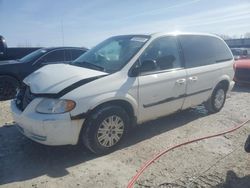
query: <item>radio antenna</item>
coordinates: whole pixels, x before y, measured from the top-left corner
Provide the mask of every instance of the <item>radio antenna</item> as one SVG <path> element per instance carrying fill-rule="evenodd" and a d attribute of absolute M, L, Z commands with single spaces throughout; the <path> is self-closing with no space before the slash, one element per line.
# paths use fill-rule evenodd
<path fill-rule="evenodd" d="M 62 41 L 62 46 L 64 46 L 64 30 L 63 23 L 63 19 L 61 19 L 61 27 Z"/>

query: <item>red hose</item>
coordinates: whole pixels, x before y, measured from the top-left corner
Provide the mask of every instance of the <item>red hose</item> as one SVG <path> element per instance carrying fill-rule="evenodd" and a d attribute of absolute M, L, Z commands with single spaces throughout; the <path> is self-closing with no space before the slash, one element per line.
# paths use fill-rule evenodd
<path fill-rule="evenodd" d="M 127 187 L 127 188 L 131 188 L 133 187 L 135 182 L 137 181 L 140 176 L 152 163 L 158 159 L 163 155 L 172 150 L 188 144 L 202 140 L 211 138 L 220 136 L 225 134 L 230 133 L 240 128 L 250 121 L 249 119 L 241 124 L 229 130 L 216 134 L 199 138 L 189 141 L 176 145 L 165 150 L 159 153 L 154 157 L 145 163 L 132 179 L 130 181 Z"/>

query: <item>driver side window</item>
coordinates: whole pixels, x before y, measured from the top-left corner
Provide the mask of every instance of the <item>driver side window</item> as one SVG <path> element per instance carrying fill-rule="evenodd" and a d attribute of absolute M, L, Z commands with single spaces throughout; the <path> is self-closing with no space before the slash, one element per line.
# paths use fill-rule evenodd
<path fill-rule="evenodd" d="M 140 57 L 140 61 L 143 72 L 149 72 L 165 70 L 170 69 L 178 68 L 182 67 L 180 58 L 179 53 L 178 45 L 177 44 L 176 39 L 177 38 L 169 36 L 171 37 L 161 37 L 154 40 L 146 49 Z M 146 65 L 144 64 L 148 64 L 147 67 L 146 69 L 142 68 Z M 147 62 L 151 62 L 151 66 L 148 66 L 150 64 Z"/>

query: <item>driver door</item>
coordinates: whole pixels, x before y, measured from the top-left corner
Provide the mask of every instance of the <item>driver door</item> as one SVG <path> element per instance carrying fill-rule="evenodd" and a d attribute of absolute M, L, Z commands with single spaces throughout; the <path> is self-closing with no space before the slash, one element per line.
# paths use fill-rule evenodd
<path fill-rule="evenodd" d="M 172 36 L 167 36 L 155 39 L 148 47 L 141 56 L 139 60 L 141 64 L 141 70 L 139 78 L 138 76 L 139 84 L 139 115 L 138 122 L 143 122 L 149 120 L 155 119 L 162 116 L 172 113 L 181 109 L 184 102 L 186 90 L 186 72 L 184 68 L 180 56 L 180 52 L 179 47 L 177 43 L 176 37 Z M 145 70 L 143 63 L 149 62 L 147 61 L 155 62 L 156 66 L 148 66 Z"/>

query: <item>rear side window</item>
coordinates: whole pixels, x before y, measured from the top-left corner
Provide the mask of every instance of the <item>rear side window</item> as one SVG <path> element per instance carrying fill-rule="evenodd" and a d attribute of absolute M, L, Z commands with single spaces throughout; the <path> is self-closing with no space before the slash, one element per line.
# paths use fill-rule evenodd
<path fill-rule="evenodd" d="M 65 50 L 55 50 L 51 52 L 50 52 L 44 56 L 42 58 L 39 62 L 45 63 L 49 63 L 64 62 L 65 60 Z"/>
<path fill-rule="evenodd" d="M 70 60 L 75 60 L 76 59 L 80 56 L 86 52 L 84 50 L 80 50 L 76 49 L 75 50 L 71 50 L 71 52 L 72 58 L 71 56 L 72 59 Z"/>
<path fill-rule="evenodd" d="M 65 50 L 64 59 L 65 57 L 64 61 L 66 62 L 70 62 L 74 60 L 84 53 L 84 52 L 83 50 L 75 49 L 65 49 L 64 52 Z"/>
<path fill-rule="evenodd" d="M 232 56 L 229 50 L 225 44 L 219 39 L 215 37 L 205 36 L 198 36 L 182 35 L 184 36 L 179 36 L 179 38 L 182 48 L 187 68 L 201 66 L 212 64 L 219 62 L 221 62 L 232 59 Z"/>
<path fill-rule="evenodd" d="M 65 61 L 73 61 L 85 52 L 85 51 L 77 49 L 65 49 Z"/>
<path fill-rule="evenodd" d="M 216 62 L 221 62 L 233 59 L 232 55 L 229 48 L 226 46 L 224 42 L 217 38 L 214 37 L 212 38 L 211 39 L 213 50 L 214 54 L 215 52 Z"/>
<path fill-rule="evenodd" d="M 67 61 L 65 62 L 70 61 L 72 60 L 72 51 L 70 49 L 66 49 L 65 52 L 65 54 L 64 59 L 65 57 L 64 61 Z"/>

